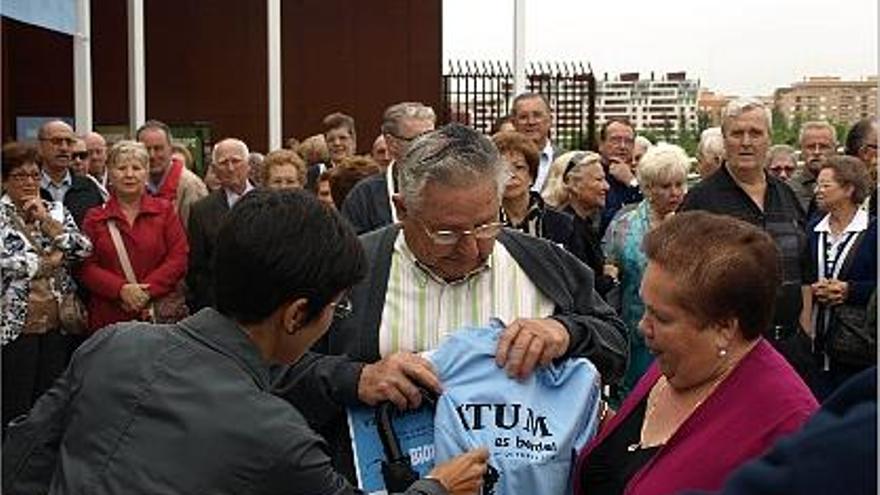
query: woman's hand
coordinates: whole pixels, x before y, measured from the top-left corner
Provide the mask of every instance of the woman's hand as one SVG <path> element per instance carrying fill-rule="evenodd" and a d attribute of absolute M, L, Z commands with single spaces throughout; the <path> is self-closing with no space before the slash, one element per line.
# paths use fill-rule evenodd
<path fill-rule="evenodd" d="M 139 312 L 146 306 L 150 299 L 150 295 L 147 291 L 149 284 L 133 284 L 129 283 L 124 285 L 120 290 L 119 295 L 122 302 L 123 309 L 130 312 Z"/>
<path fill-rule="evenodd" d="M 821 279 L 811 285 L 811 290 L 815 298 L 821 303 L 827 305 L 835 305 L 842 304 L 846 299 L 848 292 L 848 286 L 847 282 L 834 279 Z"/>
<path fill-rule="evenodd" d="M 450 495 L 456 495 L 477 494 L 482 486 L 483 476 L 486 472 L 489 453 L 487 448 L 478 448 L 462 454 L 434 467 L 428 476 L 436 480 L 442 484 Z"/>

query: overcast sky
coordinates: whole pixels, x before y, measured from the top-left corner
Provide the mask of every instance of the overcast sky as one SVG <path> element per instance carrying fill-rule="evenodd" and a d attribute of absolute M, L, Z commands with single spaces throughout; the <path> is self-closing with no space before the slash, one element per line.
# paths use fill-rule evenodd
<path fill-rule="evenodd" d="M 689 77 L 700 78 L 703 87 L 729 95 L 771 95 L 774 89 L 816 75 L 834 75 L 853 80 L 877 74 L 878 60 L 877 36 L 878 14 L 876 0 L 526 0 L 526 61 L 589 61 L 598 77 L 631 71 L 660 73 L 686 70 Z M 459 59 L 508 61 L 512 59 L 513 0 L 443 0 L 443 41 L 444 61 Z"/>

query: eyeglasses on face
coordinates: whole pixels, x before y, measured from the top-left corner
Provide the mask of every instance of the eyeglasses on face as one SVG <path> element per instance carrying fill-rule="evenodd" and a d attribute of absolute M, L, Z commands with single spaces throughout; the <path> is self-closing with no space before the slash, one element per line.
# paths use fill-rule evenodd
<path fill-rule="evenodd" d="M 16 172 L 10 174 L 8 177 L 14 181 L 22 183 L 30 180 L 37 182 L 41 181 L 41 176 L 40 172 Z"/>
<path fill-rule="evenodd" d="M 353 312 L 353 305 L 350 298 L 346 295 L 338 301 L 331 304 L 333 308 L 333 318 L 336 320 L 341 320 L 350 317 Z"/>
<path fill-rule="evenodd" d="M 54 146 L 60 146 L 65 144 L 71 146 L 76 142 L 74 138 L 68 137 L 64 137 L 58 136 L 56 137 L 40 137 L 38 141 L 45 142 L 50 142 Z"/>
<path fill-rule="evenodd" d="M 403 136 L 390 132 L 386 132 L 387 135 L 405 144 L 407 144 L 428 133 L 432 131 L 427 131 L 425 132 L 416 134 L 410 137 Z"/>
<path fill-rule="evenodd" d="M 84 160 L 88 159 L 89 155 L 88 151 L 83 151 L 81 152 L 75 152 L 71 154 L 71 157 L 75 160 Z"/>
<path fill-rule="evenodd" d="M 503 226 L 503 223 L 495 221 L 480 225 L 472 229 L 459 231 L 449 230 L 439 230 L 431 231 L 423 223 L 422 225 L 426 234 L 436 245 L 445 246 L 452 246 L 458 243 L 463 236 L 472 235 L 478 240 L 487 240 L 494 239 L 500 232 Z"/>

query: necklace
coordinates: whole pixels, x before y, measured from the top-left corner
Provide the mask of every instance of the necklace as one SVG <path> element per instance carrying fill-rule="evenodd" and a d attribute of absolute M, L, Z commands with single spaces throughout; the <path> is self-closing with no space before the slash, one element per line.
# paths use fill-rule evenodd
<path fill-rule="evenodd" d="M 667 433 L 663 435 L 662 440 L 649 443 L 645 441 L 646 433 L 649 424 L 654 421 L 659 398 L 669 387 L 668 382 L 665 376 L 661 376 L 649 395 L 647 409 L 641 428 L 639 441 L 631 444 L 627 446 L 627 452 L 634 452 L 641 449 L 654 447 L 666 444 L 679 428 L 691 415 L 712 393 L 716 387 L 728 373 L 724 372 L 702 387 L 705 387 L 697 393 L 697 399 L 691 406 L 686 406 L 682 413 L 676 414 L 677 418 L 669 428 Z"/>

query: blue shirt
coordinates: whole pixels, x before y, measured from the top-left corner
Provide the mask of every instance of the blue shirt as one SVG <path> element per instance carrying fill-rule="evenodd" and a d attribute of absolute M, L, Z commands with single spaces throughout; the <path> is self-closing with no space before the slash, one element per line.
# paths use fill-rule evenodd
<path fill-rule="evenodd" d="M 600 394 L 600 378 L 593 364 L 582 358 L 568 360 L 539 369 L 524 381 L 510 379 L 495 363 L 495 352 L 503 326 L 495 319 L 488 327 L 462 329 L 455 332 L 435 351 L 425 354 L 435 366 L 445 391 L 438 400 L 435 416 L 435 459 L 438 464 L 470 449 L 485 446 L 490 450 L 490 472 L 497 476 L 493 494 L 542 494 L 569 493 L 571 467 L 577 451 L 595 435 Z"/>

